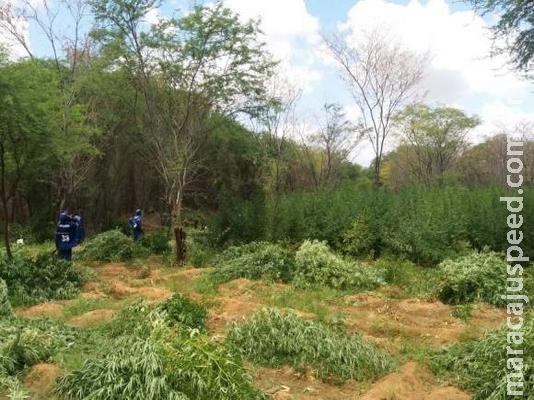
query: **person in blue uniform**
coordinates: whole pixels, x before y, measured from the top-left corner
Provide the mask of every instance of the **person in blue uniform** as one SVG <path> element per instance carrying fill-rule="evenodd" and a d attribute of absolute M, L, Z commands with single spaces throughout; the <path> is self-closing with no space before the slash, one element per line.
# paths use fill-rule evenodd
<path fill-rule="evenodd" d="M 73 216 L 73 220 L 77 223 L 76 238 L 76 240 L 77 244 L 81 243 L 84 241 L 86 233 L 85 230 L 82 217 L 81 217 L 80 213 L 75 213 Z"/>
<path fill-rule="evenodd" d="M 60 213 L 59 219 L 56 230 L 56 247 L 62 258 L 67 261 L 71 261 L 72 257 L 72 249 L 76 244 L 76 237 L 77 223 L 65 210 Z"/>
<path fill-rule="evenodd" d="M 137 209 L 134 214 L 130 219 L 129 217 L 129 223 L 132 229 L 133 239 L 135 241 L 137 241 L 141 239 L 143 234 L 142 225 L 143 219 L 142 215 L 142 211 L 139 209 Z"/>

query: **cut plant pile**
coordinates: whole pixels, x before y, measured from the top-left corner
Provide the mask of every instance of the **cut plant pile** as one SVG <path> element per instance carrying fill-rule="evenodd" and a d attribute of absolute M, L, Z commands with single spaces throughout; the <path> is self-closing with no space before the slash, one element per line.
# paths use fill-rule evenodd
<path fill-rule="evenodd" d="M 245 357 L 258 364 L 273 367 L 289 365 L 301 372 L 311 368 L 312 374 L 322 379 L 343 382 L 349 379 L 359 380 L 372 379 L 387 373 L 393 366 L 392 360 L 384 353 L 372 345 L 364 341 L 358 336 L 350 336 L 330 329 L 322 324 L 304 319 L 292 312 L 284 312 L 273 309 L 264 309 L 242 322 L 232 326 L 227 337 L 228 342 Z"/>
<path fill-rule="evenodd" d="M 282 296 L 287 290 L 296 291 L 292 298 L 297 298 L 300 289 L 286 283 L 241 278 L 222 284 L 213 292 L 197 292 L 197 284 L 205 279 L 214 269 L 164 269 L 151 262 L 150 275 L 140 277 L 140 269 L 114 262 L 93 267 L 96 273 L 83 287 L 82 297 L 95 304 L 103 298 L 107 305 L 70 316 L 67 323 L 84 331 L 96 325 L 113 327 L 110 335 L 118 341 L 126 331 L 141 339 L 134 346 L 161 346 L 161 336 L 150 337 L 152 329 L 140 328 L 139 321 L 156 321 L 152 310 L 171 315 L 174 322 L 166 322 L 170 326 L 176 324 L 207 331 L 211 338 L 204 334 L 190 342 L 177 338 L 175 344 L 163 344 L 172 353 L 184 345 L 196 347 L 187 357 L 196 357 L 194 351 L 214 350 L 223 344 L 212 341 L 221 340 L 227 333 L 232 355 L 239 351 L 252 362 L 247 364 L 247 368 L 256 386 L 276 399 L 308 400 L 315 399 L 354 399 L 383 400 L 395 386 L 397 399 L 446 400 L 465 400 L 471 397 L 457 389 L 437 382 L 435 377 L 422 365 L 405 364 L 395 371 L 381 348 L 393 354 L 399 353 L 406 338 L 418 346 L 425 337 L 434 345 L 456 342 L 466 334 L 474 336 L 480 333 L 481 327 L 495 327 L 503 321 L 503 310 L 483 305 L 475 305 L 470 319 L 465 322 L 453 316 L 454 306 L 417 299 L 389 299 L 386 291 L 336 295 L 323 304 L 330 315 L 339 314 L 343 316 L 344 325 L 328 327 L 314 320 L 317 316 L 300 306 L 298 302 L 285 304 L 286 310 L 271 311 L 274 319 L 264 318 L 261 323 L 255 319 L 272 299 Z M 33 317 L 44 315 L 54 318 L 61 318 L 75 300 L 62 300 L 42 304 L 25 309 L 15 308 L 17 315 Z M 93 367 L 85 366 L 73 374 L 106 374 L 106 365 L 115 361 L 107 357 L 102 347 L 102 355 L 91 354 Z M 23 382 L 32 393 L 44 393 L 48 390 L 46 382 L 28 378 Z M 266 355 L 260 351 L 281 348 L 284 338 L 290 338 L 295 345 L 289 353 Z M 363 350 L 365 368 L 350 368 L 350 360 L 340 361 L 348 354 L 357 354 Z M 358 345 L 352 350 L 350 335 L 343 335 L 343 331 L 363 334 L 357 341 Z M 119 307 L 135 298 L 143 298 L 144 302 L 120 311 Z M 338 343 L 332 348 L 308 346 L 315 341 Z M 177 398 L 184 398 L 183 386 L 173 386 L 165 388 L 175 390 Z M 277 318 L 280 323 L 288 319 L 293 328 L 275 324 Z M 369 365 L 376 354 L 380 361 L 377 368 Z M 75 385 L 79 378 L 70 378 L 63 383 Z M 173 295 L 174 290 L 183 288 L 185 295 Z M 166 354 L 161 360 L 164 369 L 169 359 Z M 300 337 L 295 333 L 308 331 L 308 337 Z M 343 357 L 336 361 L 335 346 Z M 199 301 L 210 306 L 197 308 Z M 237 340 L 236 329 L 240 329 L 241 339 Z M 364 339 L 369 339 L 377 345 L 369 345 Z M 264 330 L 257 327 L 267 322 Z M 256 321 L 256 328 L 252 327 L 251 321 Z M 142 389 L 139 395 L 148 396 Z M 157 382 L 160 375 L 152 375 Z M 66 394 L 63 398 L 77 398 Z M 187 389 L 190 397 L 194 390 Z M 221 357 L 234 357 L 220 353 Z M 279 360 L 279 354 L 287 354 Z"/>

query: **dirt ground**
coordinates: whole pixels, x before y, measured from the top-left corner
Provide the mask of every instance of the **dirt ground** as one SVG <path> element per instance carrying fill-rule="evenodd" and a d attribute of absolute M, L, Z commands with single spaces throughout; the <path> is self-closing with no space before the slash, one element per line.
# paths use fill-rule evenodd
<path fill-rule="evenodd" d="M 237 321 L 268 305 L 264 303 L 266 293 L 281 295 L 290 285 L 268 283 L 241 279 L 220 285 L 216 293 L 196 293 L 195 281 L 210 269 L 184 269 L 158 268 L 156 264 L 148 266 L 143 273 L 122 263 L 110 263 L 93 267 L 97 276 L 84 286 L 81 297 L 89 301 L 103 299 L 119 306 L 125 299 L 141 297 L 151 302 L 159 302 L 171 296 L 174 290 L 181 291 L 195 300 L 204 302 L 209 308 L 208 326 L 215 335 L 222 336 L 233 321 Z M 376 342 L 379 346 L 393 353 L 399 350 L 401 340 L 411 340 L 417 345 L 424 341 L 431 346 L 439 346 L 457 341 L 465 335 L 476 335 L 485 328 L 495 327 L 503 321 L 503 311 L 487 306 L 476 306 L 471 319 L 467 323 L 453 317 L 453 307 L 437 302 L 430 302 L 418 299 L 401 299 L 389 298 L 385 293 L 362 293 L 344 297 L 338 304 L 327 304 L 328 310 L 345 314 L 346 328 Z M 291 399 L 306 400 L 317 399 L 332 400 L 351 399 L 374 400 L 470 400 L 470 395 L 437 380 L 425 365 L 412 360 L 400 366 L 392 373 L 373 383 L 347 382 L 341 386 L 330 384 L 314 378 L 309 374 L 301 376 L 290 368 L 273 369 L 254 366 L 250 366 L 255 383 L 275 399 Z M 61 372 L 55 364 L 37 364 L 25 375 L 24 384 L 38 399 L 45 398 L 50 391 L 54 380 Z M 107 321 L 115 317 L 117 309 L 100 308 L 71 317 L 66 321 L 70 326 L 87 327 Z M 48 316 L 52 318 L 61 316 L 70 301 L 49 302 L 16 310 L 19 315 L 27 317 Z M 315 317 L 301 310 L 295 310 L 305 317 Z"/>
<path fill-rule="evenodd" d="M 48 363 L 40 363 L 31 367 L 24 377 L 23 382 L 24 385 L 32 395 L 32 400 L 50 399 L 56 378 L 60 376 L 62 372 L 60 368 L 57 365 Z"/>

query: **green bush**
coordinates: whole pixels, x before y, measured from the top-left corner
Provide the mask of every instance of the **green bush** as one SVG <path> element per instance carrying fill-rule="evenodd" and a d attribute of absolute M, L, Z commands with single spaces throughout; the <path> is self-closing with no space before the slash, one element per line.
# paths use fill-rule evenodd
<path fill-rule="evenodd" d="M 2 339 L 0 342 L 0 371 L 4 371 L 5 374 L 12 376 L 29 367 L 39 362 L 46 361 L 60 349 L 68 347 L 75 340 L 75 331 L 67 326 L 46 320 L 33 320 L 15 319 L 7 320 L 5 319 L 0 321 L 0 336 Z"/>
<path fill-rule="evenodd" d="M 140 242 L 142 246 L 148 249 L 150 253 L 157 254 L 162 254 L 170 251 L 169 239 L 168 232 L 167 228 L 159 228 L 148 234 L 144 235 Z"/>
<path fill-rule="evenodd" d="M 99 234 L 89 240 L 78 254 L 79 259 L 90 261 L 129 261 L 136 257 L 147 256 L 147 251 L 142 246 L 138 246 L 132 239 L 122 233 L 118 230 L 111 230 Z"/>
<path fill-rule="evenodd" d="M 292 279 L 295 266 L 294 262 L 294 258 L 291 252 L 280 245 L 266 242 L 255 242 L 240 246 L 232 246 L 225 250 L 218 258 L 216 262 L 216 268 L 211 277 L 217 282 L 226 282 L 237 278 L 260 279 L 264 278 L 272 280 L 287 282 Z"/>
<path fill-rule="evenodd" d="M 371 290 L 384 283 L 383 271 L 375 268 L 367 267 L 362 266 L 354 262 L 346 260 L 339 256 L 333 253 L 325 242 L 313 241 L 308 240 L 303 242 L 296 254 L 295 259 L 296 270 L 294 282 L 298 286 L 304 287 L 313 286 L 324 286 L 341 289 Z"/>
<path fill-rule="evenodd" d="M 12 260 L 4 259 L 0 260 L 0 278 L 4 280 L 7 285 L 9 292 L 9 296 L 13 305 L 37 303 L 53 299 L 69 299 L 74 297 L 79 293 L 79 289 L 84 282 L 84 278 L 81 272 L 70 263 L 60 259 L 52 254 L 46 253 L 41 253 L 34 259 L 21 255 L 15 255 Z"/>
<path fill-rule="evenodd" d="M 13 311 L 12 311 L 8 296 L 8 289 L 6 284 L 4 280 L 0 278 L 0 319 L 7 317 L 9 317 L 13 315 Z"/>
<path fill-rule="evenodd" d="M 500 328 L 486 333 L 484 337 L 465 342 L 455 344 L 433 356 L 431 366 L 437 376 L 443 376 L 454 381 L 461 388 L 470 391 L 473 395 L 473 400 L 496 400 L 507 399 L 506 367 L 507 363 L 507 346 L 519 349 L 516 345 L 512 345 L 507 342 L 508 327 L 504 325 Z M 525 323 L 522 328 L 523 340 L 522 350 L 524 382 L 523 390 L 525 399 L 534 400 L 534 373 L 532 369 L 534 362 L 534 321 L 531 315 L 524 315 Z"/>
<path fill-rule="evenodd" d="M 175 331 L 167 326 L 164 315 L 157 312 L 148 312 L 148 321 L 141 320 L 143 325 L 150 330 L 142 329 L 143 336 L 137 335 L 140 331 L 131 331 L 136 336 L 128 335 L 119 336 L 113 344 L 114 352 L 107 352 L 92 360 L 86 361 L 82 367 L 59 379 L 55 390 L 59 398 L 72 400 L 89 398 L 97 400 L 130 399 L 157 400 L 161 399 L 222 400 L 239 400 L 244 399 L 261 400 L 266 398 L 252 386 L 251 378 L 245 369 L 239 356 L 222 344 L 215 343 L 208 337 L 191 332 Z M 138 309 L 142 313 L 146 313 L 146 309 Z"/>
<path fill-rule="evenodd" d="M 376 257 L 380 251 L 380 242 L 379 233 L 373 223 L 369 216 L 364 213 L 357 216 L 348 230 L 344 232 L 341 240 L 342 244 L 340 250 L 344 253 L 356 257 Z"/>
<path fill-rule="evenodd" d="M 157 344 L 148 340 L 133 340 L 126 338 L 115 343 L 115 351 L 101 358 L 86 361 L 80 369 L 59 378 L 54 390 L 60 399 L 79 400 L 90 398 L 96 400 L 118 400 L 122 399 L 143 400 L 157 400 L 161 399 L 188 400 L 187 396 L 174 388 L 172 384 L 168 379 L 164 366 L 164 359 Z"/>
<path fill-rule="evenodd" d="M 507 302 L 500 297 L 507 285 L 506 263 L 501 255 L 493 252 L 480 252 L 474 251 L 470 254 L 455 260 L 448 259 L 439 264 L 438 271 L 440 279 L 435 292 L 437 296 L 443 303 L 450 304 L 460 304 L 481 301 L 500 306 L 504 306 Z"/>
<path fill-rule="evenodd" d="M 210 237 L 210 233 L 208 230 L 190 229 L 187 233 L 186 241 L 187 245 L 187 262 L 194 267 L 204 267 L 211 264 L 214 258 L 214 249 Z"/>
<path fill-rule="evenodd" d="M 357 335 L 349 336 L 339 331 L 331 329 L 319 323 L 306 320 L 290 312 L 284 312 L 273 309 L 264 309 L 241 323 L 234 323 L 227 336 L 227 341 L 245 357 L 256 363 L 272 367 L 279 367 L 283 365 L 289 365 L 299 371 L 311 368 L 314 375 L 326 380 L 330 379 L 338 382 L 342 382 L 348 379 L 363 380 L 376 378 L 389 372 L 393 365 L 391 358 L 371 344 L 365 342 Z"/>
<path fill-rule="evenodd" d="M 23 370 L 39 362 L 47 361 L 60 350 L 65 349 L 72 343 L 75 337 L 72 328 L 45 320 L 30 320 L 11 318 L 0 320 L 0 397 L 5 394 L 8 399 L 24 399 L 31 398 L 17 378 Z"/>
<path fill-rule="evenodd" d="M 185 297 L 179 294 L 175 294 L 164 301 L 157 306 L 157 310 L 165 312 L 169 321 L 171 326 L 176 324 L 176 323 L 184 325 L 189 328 L 203 330 L 206 326 L 206 321 L 208 314 L 208 310 L 204 307 Z"/>

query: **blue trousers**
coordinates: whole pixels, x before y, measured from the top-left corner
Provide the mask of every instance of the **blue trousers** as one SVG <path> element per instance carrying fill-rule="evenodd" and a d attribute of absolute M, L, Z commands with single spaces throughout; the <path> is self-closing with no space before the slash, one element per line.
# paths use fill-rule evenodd
<path fill-rule="evenodd" d="M 133 230 L 133 240 L 136 241 L 140 240 L 142 238 L 143 232 L 139 230 Z"/>
<path fill-rule="evenodd" d="M 68 249 L 59 250 L 59 252 L 61 256 L 61 258 L 67 261 L 71 261 L 72 257 L 72 248 L 68 248 Z"/>

